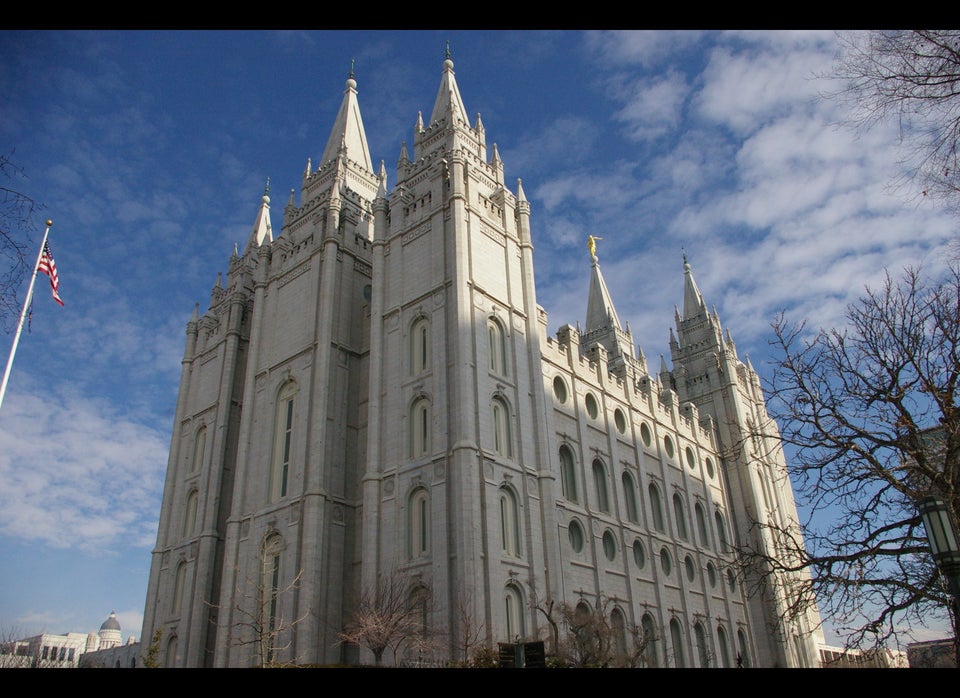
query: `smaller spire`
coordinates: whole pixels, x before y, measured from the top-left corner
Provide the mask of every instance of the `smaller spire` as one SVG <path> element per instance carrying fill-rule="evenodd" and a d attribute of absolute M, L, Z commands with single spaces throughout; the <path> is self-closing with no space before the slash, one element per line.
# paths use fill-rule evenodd
<path fill-rule="evenodd" d="M 191 324 L 197 322 L 199 318 L 199 302 L 195 302 L 195 306 L 192 314 L 190 320 Z"/>
<path fill-rule="evenodd" d="M 311 160 L 308 156 L 306 164 L 306 168 L 304 172 L 304 178 L 308 177 L 311 173 Z"/>
<path fill-rule="evenodd" d="M 424 130 L 424 124 L 422 115 L 422 111 L 418 111 L 417 118 L 415 125 L 415 133 L 422 133 Z"/>
<path fill-rule="evenodd" d="M 519 177 L 517 180 L 517 197 L 518 201 L 527 201 L 522 185 L 522 181 Z"/>
<path fill-rule="evenodd" d="M 491 164 L 498 165 L 502 165 L 502 161 L 501 161 L 496 142 L 493 145 L 493 151 L 491 159 Z"/>
<path fill-rule="evenodd" d="M 485 132 L 485 128 L 482 122 L 480 113 L 478 112 L 476 117 L 475 128 L 476 131 L 481 134 Z"/>

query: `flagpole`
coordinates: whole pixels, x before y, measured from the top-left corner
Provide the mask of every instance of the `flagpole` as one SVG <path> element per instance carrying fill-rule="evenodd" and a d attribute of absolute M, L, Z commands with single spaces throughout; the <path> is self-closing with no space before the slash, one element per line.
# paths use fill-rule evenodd
<path fill-rule="evenodd" d="M 12 346 L 7 362 L 0 389 L 0 406 L 2 406 L 3 399 L 5 394 L 14 358 L 25 321 L 28 309 L 32 299 L 36 277 L 48 236 L 50 228 L 53 224 L 51 220 L 46 220 L 46 227 L 40 247 L 40 251 L 36 260 L 31 277 L 25 302 L 19 318 Z"/>

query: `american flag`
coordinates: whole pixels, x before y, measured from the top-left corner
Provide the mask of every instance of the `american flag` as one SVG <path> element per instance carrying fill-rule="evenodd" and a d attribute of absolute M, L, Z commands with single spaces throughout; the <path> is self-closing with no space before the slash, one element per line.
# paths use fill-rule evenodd
<path fill-rule="evenodd" d="M 50 252 L 48 243 L 45 242 L 37 270 L 49 275 L 54 300 L 63 307 L 64 304 L 58 293 L 59 283 L 58 275 L 55 262 Z"/>

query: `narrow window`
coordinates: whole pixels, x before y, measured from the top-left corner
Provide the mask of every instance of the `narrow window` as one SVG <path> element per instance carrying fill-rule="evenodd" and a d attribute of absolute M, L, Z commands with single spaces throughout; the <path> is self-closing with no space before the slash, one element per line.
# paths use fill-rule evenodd
<path fill-rule="evenodd" d="M 430 447 L 430 402 L 425 398 L 421 398 L 415 401 L 411 409 L 410 428 L 410 457 L 417 458 L 428 454 Z"/>
<path fill-rule="evenodd" d="M 720 552 L 724 553 L 729 552 L 729 546 L 726 529 L 723 517 L 721 513 L 718 510 L 715 514 L 715 521 L 717 528 L 720 548 Z"/>
<path fill-rule="evenodd" d="M 411 375 L 417 375 L 427 370 L 429 366 L 430 356 L 430 341 L 429 324 L 426 318 L 419 318 L 414 324 L 411 331 L 410 356 Z"/>
<path fill-rule="evenodd" d="M 636 492 L 633 478 L 630 473 L 625 471 L 622 476 L 622 480 L 627 517 L 630 522 L 638 522 L 639 518 Z"/>
<path fill-rule="evenodd" d="M 173 668 L 177 666 L 176 662 L 178 650 L 178 640 L 176 634 L 170 638 L 167 644 L 164 666 L 168 668 Z"/>
<path fill-rule="evenodd" d="M 498 375 L 507 375 L 506 364 L 505 334 L 502 326 L 499 321 L 493 318 L 489 318 L 487 324 L 489 344 L 489 367 L 490 371 Z"/>
<path fill-rule="evenodd" d="M 282 388 L 278 396 L 275 420 L 274 450 L 271 483 L 271 502 L 287 495 L 289 473 L 291 458 L 293 417 L 294 419 L 294 399 L 296 391 L 296 384 L 291 381 Z"/>
<path fill-rule="evenodd" d="M 578 498 L 574 460 L 572 452 L 569 447 L 565 445 L 560 446 L 559 453 L 561 468 L 561 485 L 564 498 L 572 502 L 578 502 Z"/>
<path fill-rule="evenodd" d="M 262 591 L 264 627 L 265 631 L 261 640 L 263 657 L 267 664 L 274 662 L 275 642 L 280 615 L 279 603 L 281 566 L 282 538 L 277 534 L 272 534 L 265 540 L 263 548 L 261 587 Z"/>
<path fill-rule="evenodd" d="M 597 505 L 599 510 L 605 512 L 610 511 L 605 470 L 603 463 L 597 458 L 593 463 L 593 470 L 597 495 Z"/>
<path fill-rule="evenodd" d="M 682 629 L 678 620 L 674 617 L 670 622 L 670 630 L 674 661 L 674 667 L 681 668 L 685 666 L 685 661 L 683 645 L 683 638 Z"/>
<path fill-rule="evenodd" d="M 410 557 L 415 558 L 425 556 L 429 551 L 429 504 L 427 491 L 422 487 L 415 490 L 410 498 L 409 513 L 409 543 Z"/>
<path fill-rule="evenodd" d="M 204 458 L 206 437 L 206 427 L 201 427 L 198 431 L 196 435 L 194 447 L 193 458 L 191 465 L 190 472 L 196 472 L 202 468 Z"/>
<path fill-rule="evenodd" d="M 697 622 L 694 627 L 695 642 L 698 654 L 699 664 L 701 668 L 708 668 L 710 665 L 709 651 L 708 651 L 706 635 L 702 623 Z"/>
<path fill-rule="evenodd" d="M 686 519 L 683 502 L 679 493 L 675 493 L 673 497 L 677 535 L 681 538 L 685 540 L 688 536 L 686 524 Z"/>
<path fill-rule="evenodd" d="M 657 486 L 651 483 L 648 489 L 651 502 L 651 512 L 655 529 L 661 532 L 665 530 L 664 521 L 659 492 Z"/>
<path fill-rule="evenodd" d="M 504 597 L 506 624 L 506 632 L 507 638 L 511 643 L 517 640 L 521 640 L 525 637 L 524 620 L 522 609 L 522 599 L 520 593 L 514 585 L 508 585 L 505 590 Z"/>
<path fill-rule="evenodd" d="M 721 666 L 724 668 L 730 668 L 731 666 L 729 650 L 727 636 L 726 632 L 722 626 L 718 625 L 717 630 L 717 634 L 720 656 Z"/>
<path fill-rule="evenodd" d="M 179 616 L 180 614 L 186 578 L 186 561 L 181 561 L 176 569 L 175 578 L 174 591 L 171 608 L 171 612 L 173 616 Z"/>
<path fill-rule="evenodd" d="M 519 557 L 519 533 L 517 503 L 512 491 L 506 488 L 500 488 L 501 543 L 503 552 L 508 556 Z"/>
<path fill-rule="evenodd" d="M 186 509 L 183 526 L 183 537 L 186 538 L 193 536 L 195 533 L 198 504 L 198 492 L 194 489 L 189 494 L 187 500 Z"/>
<path fill-rule="evenodd" d="M 492 410 L 494 434 L 494 450 L 499 454 L 508 457 L 512 457 L 512 444 L 509 411 L 505 402 L 502 398 L 495 397 L 492 402 Z"/>
<path fill-rule="evenodd" d="M 654 668 L 658 666 L 658 641 L 652 616 L 648 613 L 642 617 L 641 622 L 643 653 L 644 664 L 648 667 Z"/>
<path fill-rule="evenodd" d="M 700 502 L 695 503 L 695 515 L 700 542 L 703 547 L 710 548 L 710 541 L 706 521 L 706 517 L 704 509 Z"/>

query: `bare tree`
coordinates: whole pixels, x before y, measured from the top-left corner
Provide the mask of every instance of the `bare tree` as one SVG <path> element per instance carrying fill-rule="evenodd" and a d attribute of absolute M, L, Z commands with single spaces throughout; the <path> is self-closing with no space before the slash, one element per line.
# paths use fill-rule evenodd
<path fill-rule="evenodd" d="M 0 324 L 7 332 L 13 328 L 21 310 L 17 294 L 25 275 L 31 270 L 32 261 L 28 244 L 31 232 L 36 230 L 35 216 L 44 207 L 22 192 L 22 187 L 18 182 L 26 179 L 24 172 L 11 158 L 12 154 L 0 155 Z"/>
<path fill-rule="evenodd" d="M 388 650 L 392 653 L 395 664 L 399 663 L 404 649 L 420 656 L 432 654 L 435 643 L 427 618 L 429 613 L 430 589 L 404 571 L 395 570 L 381 575 L 373 588 L 364 589 L 360 593 L 351 616 L 343 631 L 339 633 L 342 642 L 350 643 L 367 649 L 373 654 L 375 666 L 381 666 L 384 655 Z"/>
<path fill-rule="evenodd" d="M 456 640 L 456 649 L 459 659 L 463 666 L 467 666 L 471 663 L 475 650 L 484 648 L 485 625 L 478 618 L 474 612 L 474 602 L 473 595 L 460 587 L 457 592 L 455 613 L 456 613 L 458 632 Z"/>
<path fill-rule="evenodd" d="M 757 525 L 746 540 L 766 535 L 774 545 L 762 547 L 746 541 L 739 551 L 745 564 L 774 580 L 778 572 L 808 570 L 810 576 L 778 575 L 806 588 L 782 589 L 790 601 L 789 614 L 801 614 L 811 589 L 819 600 L 821 616 L 830 620 L 845 634 L 848 647 L 877 647 L 894 637 L 900 622 L 924 624 L 949 617 L 956 637 L 958 615 L 931 556 L 917 507 L 923 496 L 933 493 L 950 504 L 956 522 L 960 504 L 960 268 L 954 265 L 943 278 L 927 284 L 918 270 L 907 269 L 899 279 L 888 275 L 881 289 L 870 289 L 846 310 L 847 327 L 809 332 L 803 324 L 789 324 L 781 316 L 774 324 L 776 357 L 768 387 L 770 416 L 780 424 L 782 442 L 789 451 L 790 474 L 799 500 L 808 513 L 801 537 L 796 530 Z"/>
<path fill-rule="evenodd" d="M 960 30 L 874 30 L 840 34 L 843 51 L 832 76 L 842 81 L 843 88 L 829 96 L 844 98 L 857 109 L 854 124 L 865 129 L 888 118 L 896 118 L 901 126 L 901 141 L 906 149 L 906 162 L 910 167 L 909 180 L 919 184 L 922 194 L 937 197 L 956 211 L 960 206 L 960 164 L 957 159 L 960 140 Z"/>

